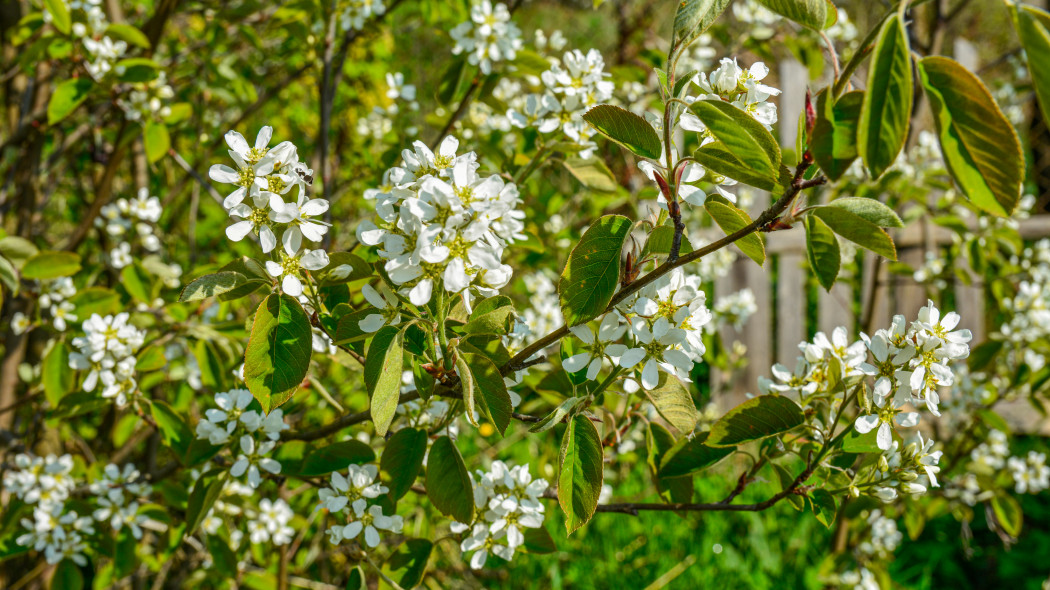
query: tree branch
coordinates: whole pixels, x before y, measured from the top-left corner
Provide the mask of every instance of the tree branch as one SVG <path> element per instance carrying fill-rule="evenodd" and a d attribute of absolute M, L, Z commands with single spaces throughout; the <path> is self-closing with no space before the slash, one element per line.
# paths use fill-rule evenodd
<path fill-rule="evenodd" d="M 812 159 L 807 152 L 803 159 L 796 168 L 792 182 L 781 197 L 748 225 L 718 240 L 674 260 L 669 260 L 644 276 L 623 288 L 614 297 L 603 313 L 609 313 L 619 304 L 644 287 L 677 268 L 700 259 L 768 226 L 786 210 L 801 190 L 824 184 L 827 180 L 823 175 L 807 181 L 803 176 L 812 164 Z M 520 351 L 501 368 L 501 372 L 504 376 L 514 367 L 526 361 L 533 355 L 568 334 L 568 327 L 563 325 Z"/>

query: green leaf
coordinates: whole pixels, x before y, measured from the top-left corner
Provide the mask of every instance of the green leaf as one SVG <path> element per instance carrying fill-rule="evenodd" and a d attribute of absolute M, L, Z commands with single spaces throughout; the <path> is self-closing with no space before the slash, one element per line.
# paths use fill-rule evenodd
<path fill-rule="evenodd" d="M 306 377 L 312 351 L 312 331 L 308 316 L 296 299 L 286 294 L 275 294 L 268 296 L 260 305 L 255 315 L 253 326 L 245 354 L 244 377 L 247 386 L 267 414 L 288 400 Z"/>
<path fill-rule="evenodd" d="M 811 508 L 817 520 L 830 529 L 834 521 L 837 510 L 837 505 L 834 497 L 826 490 L 821 488 L 812 491 L 808 496 Z"/>
<path fill-rule="evenodd" d="M 880 30 L 873 55 L 861 110 L 857 141 L 859 154 L 872 177 L 877 178 L 892 165 L 907 139 L 912 105 L 912 70 L 910 50 L 903 25 L 898 14 L 887 19 Z"/>
<path fill-rule="evenodd" d="M 505 296 L 494 296 L 480 301 L 475 305 L 463 330 L 467 334 L 494 334 L 502 336 L 509 334 L 513 326 L 516 313 L 512 300 Z"/>
<path fill-rule="evenodd" d="M 72 390 L 75 379 L 75 373 L 69 366 L 69 348 L 64 341 L 59 340 L 52 346 L 43 359 L 41 369 L 41 379 L 46 398 L 52 407 L 57 407 L 61 399 Z"/>
<path fill-rule="evenodd" d="M 6 286 L 13 296 L 17 296 L 20 289 L 20 282 L 18 278 L 17 271 L 9 260 L 0 255 L 0 285 Z M 2 295 L 2 290 L 0 290 L 0 307 L 3 302 Z"/>
<path fill-rule="evenodd" d="M 26 260 L 39 253 L 39 249 L 31 242 L 23 238 L 16 236 L 8 236 L 0 240 L 0 253 L 10 261 L 15 268 L 20 269 L 24 266 Z"/>
<path fill-rule="evenodd" d="M 329 257 L 329 264 L 316 274 L 324 286 L 347 283 L 372 277 L 376 273 L 371 265 L 358 256 L 348 252 L 334 252 Z"/>
<path fill-rule="evenodd" d="M 82 590 L 84 586 L 84 580 L 80 569 L 78 565 L 70 559 L 63 559 L 57 566 L 51 579 L 49 588 L 53 590 Z"/>
<path fill-rule="evenodd" d="M 733 234 L 749 225 L 752 221 L 749 215 L 719 195 L 710 195 L 705 203 L 705 207 L 710 216 L 727 235 Z M 757 232 L 753 232 L 734 242 L 734 243 L 743 253 L 760 265 L 764 264 L 765 256 L 764 236 Z"/>
<path fill-rule="evenodd" d="M 145 152 L 150 163 L 156 162 L 167 154 L 171 146 L 169 133 L 166 124 L 155 121 L 148 121 L 143 127 L 143 133 Z"/>
<path fill-rule="evenodd" d="M 653 127 L 641 117 L 623 108 L 607 104 L 593 107 L 583 115 L 583 119 L 604 136 L 642 157 L 656 160 L 660 157 L 662 148 L 660 139 Z"/>
<path fill-rule="evenodd" d="M 396 500 L 404 496 L 410 489 L 420 472 L 427 449 L 428 436 L 425 430 L 410 428 L 402 428 L 393 435 L 387 442 L 382 454 L 380 466 L 391 497 Z"/>
<path fill-rule="evenodd" d="M 849 168 L 858 155 L 857 148 L 857 135 L 864 93 L 860 91 L 848 92 L 836 101 L 832 100 L 830 90 L 825 90 L 818 94 L 816 107 L 817 117 L 809 144 L 810 150 L 819 166 L 831 180 L 838 180 Z"/>
<path fill-rule="evenodd" d="M 390 326 L 383 326 L 373 337 L 367 353 L 364 368 L 364 381 L 370 397 L 370 412 L 378 435 L 384 437 L 395 414 L 399 399 L 403 364 L 404 330 Z"/>
<path fill-rule="evenodd" d="M 708 29 L 724 11 L 731 0 L 679 0 L 674 20 L 672 45 L 677 48 L 683 48 L 691 43 Z"/>
<path fill-rule="evenodd" d="M 159 64 L 152 59 L 141 57 L 134 57 L 120 60 L 114 65 L 113 70 L 117 75 L 121 82 L 132 83 L 143 83 L 152 81 L 158 78 L 161 68 Z"/>
<path fill-rule="evenodd" d="M 126 42 L 130 45 L 134 45 L 146 49 L 150 49 L 150 44 L 148 38 L 137 28 L 131 25 L 122 23 L 113 23 L 108 26 L 105 32 L 105 35 L 118 40 L 122 40 Z"/>
<path fill-rule="evenodd" d="M 718 99 L 696 100 L 690 108 L 726 150 L 748 169 L 761 176 L 776 180 L 779 174 L 781 155 L 777 142 L 766 128 L 747 113 L 731 104 Z"/>
<path fill-rule="evenodd" d="M 464 402 L 469 412 L 473 415 L 475 401 L 480 408 L 481 413 L 487 417 L 502 436 L 510 422 L 513 409 L 503 378 L 498 367 L 488 358 L 481 354 L 470 353 L 459 350 L 457 362 L 457 372 L 462 364 L 466 364 L 467 374 L 459 376 L 464 383 Z M 468 387 L 467 380 L 471 381 Z M 458 359 L 463 359 L 461 364 Z"/>
<path fill-rule="evenodd" d="M 179 298 L 179 302 L 185 302 L 199 300 L 231 292 L 247 283 L 247 277 L 239 272 L 227 271 L 222 271 L 215 273 L 204 275 L 193 280 L 183 290 Z"/>
<path fill-rule="evenodd" d="M 678 503 L 690 503 L 694 492 L 693 477 L 689 475 L 674 477 L 663 477 L 659 472 L 663 460 L 676 446 L 675 438 L 666 428 L 657 423 L 650 422 L 646 431 L 646 438 L 647 462 L 654 484 L 660 492 L 661 498 L 667 501 Z M 702 433 L 705 438 L 707 433 Z"/>
<path fill-rule="evenodd" d="M 226 469 L 216 469 L 201 475 L 194 485 L 189 497 L 186 516 L 186 526 L 182 534 L 183 538 L 190 536 L 196 531 L 219 496 L 229 473 Z"/>
<path fill-rule="evenodd" d="M 903 228 L 903 223 L 898 215 L 889 207 L 875 199 L 863 197 L 843 197 L 831 201 L 827 206 L 841 208 L 879 227 L 888 228 Z"/>
<path fill-rule="evenodd" d="M 827 224 L 830 229 L 839 235 L 890 260 L 897 261 L 896 250 L 893 241 L 885 230 L 857 215 L 843 208 L 826 206 L 815 208 L 811 213 Z"/>
<path fill-rule="evenodd" d="M 788 472 L 783 466 L 777 463 L 771 463 L 782 489 L 787 489 L 794 483 L 795 477 Z M 785 498 L 797 511 L 801 511 L 806 505 L 805 499 L 802 495 L 790 494 Z"/>
<path fill-rule="evenodd" d="M 319 476 L 346 469 L 351 464 L 360 465 L 370 463 L 375 460 L 375 453 L 369 445 L 357 440 L 347 440 L 338 442 L 313 450 L 304 460 L 300 469 L 299 475 L 307 477 Z"/>
<path fill-rule="evenodd" d="M 944 161 L 956 184 L 969 200 L 982 209 L 996 215 L 1007 216 L 1014 210 L 1019 199 L 1024 176 L 1024 155 L 1014 129 L 981 81 L 957 62 L 943 56 L 922 58 L 919 63 L 920 78 L 934 115 Z"/>
<path fill-rule="evenodd" d="M 608 167 L 600 159 L 592 158 L 585 160 L 578 158 L 568 158 L 562 162 L 566 169 L 582 184 L 587 188 L 601 192 L 615 192 L 619 186 Z"/>
<path fill-rule="evenodd" d="M 557 547 L 553 539 L 544 525 L 538 528 L 526 528 L 524 532 L 524 550 L 531 554 L 549 554 L 557 551 Z"/>
<path fill-rule="evenodd" d="M 1027 58 L 1026 62 L 1043 116 L 1043 121 L 1050 121 L 1050 14 L 1034 6 L 1010 4 L 1016 29 Z"/>
<path fill-rule="evenodd" d="M 137 356 L 135 370 L 141 373 L 158 370 L 164 368 L 167 362 L 162 345 L 151 345 L 139 352 Z"/>
<path fill-rule="evenodd" d="M 21 270 L 22 277 L 26 279 L 47 280 L 75 275 L 81 268 L 81 257 L 75 253 L 59 251 L 43 251 L 27 259 Z"/>
<path fill-rule="evenodd" d="M 65 0 L 44 0 L 44 7 L 51 16 L 51 22 L 57 30 L 66 35 L 71 33 L 72 20 L 69 8 Z"/>
<path fill-rule="evenodd" d="M 1021 506 L 1016 499 L 1009 495 L 1003 493 L 993 497 L 990 502 L 992 507 L 995 519 L 1003 530 L 1011 536 L 1015 538 L 1020 535 L 1023 523 L 1023 514 Z"/>
<path fill-rule="evenodd" d="M 670 226 L 658 226 L 649 234 L 647 238 L 641 254 L 639 258 L 643 259 L 650 254 L 669 254 L 672 245 L 674 233 L 674 228 Z M 683 235 L 680 250 L 680 254 L 686 254 L 693 250 L 692 246 L 687 236 Z"/>
<path fill-rule="evenodd" d="M 425 573 L 427 564 L 433 548 L 433 543 L 425 539 L 416 538 L 407 540 L 398 546 L 397 550 L 387 559 L 386 564 L 392 571 L 404 570 L 397 584 L 403 588 L 414 588 L 419 585 Z"/>
<path fill-rule="evenodd" d="M 543 432 L 552 428 L 561 422 L 584 398 L 578 397 L 570 397 L 557 406 L 554 410 L 530 427 L 529 431 L 533 433 Z"/>
<path fill-rule="evenodd" d="M 206 541 L 207 548 L 212 558 L 213 566 L 220 574 L 228 579 L 236 579 L 238 575 L 237 559 L 228 542 L 218 535 L 208 535 Z"/>
<path fill-rule="evenodd" d="M 474 514 L 474 506 L 473 487 L 463 460 L 453 441 L 448 436 L 442 436 L 433 443 L 427 459 L 426 478 L 425 484 L 428 496 L 436 508 L 442 513 L 462 523 L 468 524 L 472 522 Z"/>
<path fill-rule="evenodd" d="M 50 98 L 47 111 L 48 115 L 48 124 L 52 125 L 64 119 L 76 109 L 79 105 L 85 101 L 94 84 L 90 78 L 77 78 L 62 82 L 56 88 Z"/>
<path fill-rule="evenodd" d="M 877 429 L 871 431 L 867 433 L 862 434 L 850 425 L 850 430 L 843 439 L 842 448 L 843 452 L 860 454 L 865 453 L 880 453 L 883 451 L 878 447 L 877 440 Z"/>
<path fill-rule="evenodd" d="M 360 566 L 356 566 L 351 568 L 345 588 L 345 590 L 367 590 L 368 588 L 367 582 L 363 572 Z"/>
<path fill-rule="evenodd" d="M 693 156 L 695 160 L 709 170 L 718 174 L 767 191 L 776 191 L 778 187 L 777 179 L 764 174 L 757 173 L 732 154 L 722 142 L 716 141 L 702 146 L 694 152 Z"/>
<path fill-rule="evenodd" d="M 705 442 L 711 433 L 703 432 L 691 437 L 683 437 L 661 457 L 658 474 L 662 478 L 669 478 L 690 475 L 710 467 L 734 452 L 734 447 L 717 448 L 705 445 Z"/>
<path fill-rule="evenodd" d="M 153 281 L 148 273 L 139 262 L 135 261 L 121 269 L 121 283 L 129 294 L 136 300 L 140 302 L 150 304 L 153 300 Z"/>
<path fill-rule="evenodd" d="M 123 309 L 120 299 L 120 295 L 110 289 L 102 287 L 90 287 L 80 291 L 69 300 L 75 305 L 75 312 L 79 319 L 85 320 L 95 313 L 103 316 L 117 313 Z"/>
<path fill-rule="evenodd" d="M 758 0 L 759 3 L 774 12 L 804 26 L 819 31 L 827 27 L 828 13 L 826 0 Z"/>
<path fill-rule="evenodd" d="M 577 414 L 569 421 L 562 440 L 558 485 L 558 495 L 559 503 L 566 517 L 566 530 L 569 535 L 591 519 L 596 509 L 603 482 L 603 451 L 598 432 L 589 418 L 581 414 Z"/>
<path fill-rule="evenodd" d="M 605 312 L 620 283 L 621 269 L 621 251 L 630 231 L 632 223 L 627 217 L 616 215 L 607 215 L 600 218 L 591 225 L 571 252 L 559 284 L 560 301 L 567 326 L 575 326 L 589 321 Z"/>
<path fill-rule="evenodd" d="M 150 407 L 151 414 L 161 435 L 164 445 L 175 451 L 177 456 L 184 456 L 195 437 L 193 432 L 183 419 L 166 402 L 159 400 L 151 400 Z"/>
<path fill-rule="evenodd" d="M 988 340 L 977 346 L 972 348 L 969 356 L 967 359 L 967 366 L 970 372 L 978 372 L 983 370 L 990 365 L 1003 349 L 1005 345 L 1005 341 L 1001 340 Z"/>
<path fill-rule="evenodd" d="M 646 391 L 646 395 L 661 416 L 670 424 L 681 433 L 686 434 L 692 433 L 699 418 L 692 396 L 680 380 L 676 377 L 661 373 L 659 384 L 655 389 Z"/>
<path fill-rule="evenodd" d="M 763 395 L 746 401 L 726 413 L 712 428 L 705 444 L 714 447 L 730 447 L 784 433 L 804 423 L 803 412 L 797 404 L 786 397 L 775 395 Z"/>
<path fill-rule="evenodd" d="M 807 255 L 811 268 L 817 276 L 820 283 L 826 290 L 830 290 L 838 275 L 841 263 L 841 256 L 838 244 L 833 232 L 821 219 L 811 215 L 805 218 L 804 223 L 806 231 Z"/>

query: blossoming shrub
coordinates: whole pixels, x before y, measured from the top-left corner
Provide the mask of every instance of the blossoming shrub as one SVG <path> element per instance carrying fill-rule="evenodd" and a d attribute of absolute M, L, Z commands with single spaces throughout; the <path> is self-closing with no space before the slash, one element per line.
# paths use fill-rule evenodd
<path fill-rule="evenodd" d="M 1045 492 L 1050 475 L 1039 441 L 1020 451 L 996 404 L 1023 400 L 1041 411 L 1050 382 L 1050 239 L 1025 243 L 1017 223 L 1032 206 L 1017 125 L 977 75 L 918 40 L 928 6 L 903 4 L 873 19 L 863 39 L 843 9 L 820 0 L 753 0 L 717 1 L 687 0 L 633 15 L 640 22 L 669 22 L 670 39 L 636 41 L 626 26 L 614 62 L 575 30 L 530 29 L 517 20 L 521 3 L 356 0 L 205 7 L 50 0 L 21 3 L 3 49 L 18 58 L 4 78 L 16 121 L 4 129 L 0 278 L 5 334 L 0 392 L 3 497 L 0 537 L 3 584 L 63 587 L 362 587 L 522 585 L 507 569 L 547 563 L 586 544 L 595 519 L 645 519 L 666 512 L 705 523 L 717 512 L 763 512 L 834 531 L 806 583 L 859 588 L 890 587 L 896 548 L 948 514 L 968 528 L 979 515 L 1005 544 L 1026 541 L 1021 497 Z M 724 328 L 743 326 L 758 304 L 751 290 L 714 294 L 739 255 L 769 267 L 767 243 L 788 230 L 804 236 L 810 277 L 823 288 L 857 280 L 867 259 L 929 287 L 927 305 L 819 333 L 799 345 L 794 366 L 774 365 L 743 400 L 710 399 L 711 368 L 731 371 L 747 359 Z M 1050 15 L 1034 7 L 1008 7 L 1029 61 L 1018 72 L 1050 114 Z M 988 298 L 989 338 L 977 343 L 944 287 L 958 277 L 981 280 Z M 953 240 L 918 269 L 897 262 L 897 230 L 919 223 L 942 226 Z M 830 67 L 813 81 L 780 79 L 755 55 L 772 57 L 773 37 Z M 410 37 L 447 67 L 437 74 L 390 57 Z M 778 112 L 779 85 L 811 85 L 801 112 Z M 783 149 L 774 135 L 779 119 L 797 120 L 797 145 Z M 743 26 L 748 50 L 728 56 L 721 41 Z M 931 116 L 924 127 L 915 100 L 921 96 Z"/>

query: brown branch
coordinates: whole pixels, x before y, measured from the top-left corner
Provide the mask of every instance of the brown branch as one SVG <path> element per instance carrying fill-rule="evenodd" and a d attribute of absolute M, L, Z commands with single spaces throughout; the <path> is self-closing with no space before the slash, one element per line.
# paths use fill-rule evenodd
<path fill-rule="evenodd" d="M 787 209 L 801 190 L 824 184 L 827 180 L 823 175 L 807 181 L 804 176 L 812 163 L 811 157 L 804 157 L 797 167 L 791 184 L 781 197 L 748 225 L 718 240 L 674 260 L 669 260 L 644 276 L 623 288 L 616 294 L 603 313 L 608 313 L 629 297 L 643 288 L 676 268 L 700 259 L 770 225 L 776 219 Z M 501 368 L 501 373 L 505 375 L 517 366 L 529 359 L 532 355 L 542 350 L 568 334 L 568 327 L 563 325 L 520 351 Z"/>

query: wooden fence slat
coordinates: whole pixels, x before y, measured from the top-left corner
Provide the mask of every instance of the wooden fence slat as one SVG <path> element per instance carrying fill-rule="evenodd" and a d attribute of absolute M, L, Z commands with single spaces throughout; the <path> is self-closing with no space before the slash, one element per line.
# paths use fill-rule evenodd
<path fill-rule="evenodd" d="M 778 362 L 790 367 L 794 367 L 795 360 L 799 353 L 797 345 L 806 339 L 806 269 L 804 265 L 805 255 L 800 252 L 779 254 L 778 279 L 777 283 L 776 338 L 777 346 L 776 357 Z"/>
<path fill-rule="evenodd" d="M 818 317 L 818 330 L 830 335 L 836 327 L 841 326 L 846 328 L 851 339 L 858 335 L 854 328 L 855 320 L 852 307 L 853 301 L 853 290 L 850 285 L 845 282 L 836 282 L 830 291 L 819 290 L 817 311 Z"/>

